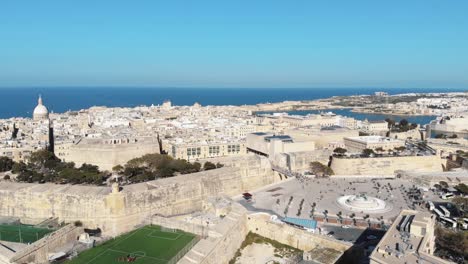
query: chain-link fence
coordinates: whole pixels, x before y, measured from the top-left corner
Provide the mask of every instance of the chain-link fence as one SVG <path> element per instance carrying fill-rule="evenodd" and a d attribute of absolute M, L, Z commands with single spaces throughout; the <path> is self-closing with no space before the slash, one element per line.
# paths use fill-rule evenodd
<path fill-rule="evenodd" d="M 169 264 L 174 264 L 176 263 L 182 258 L 198 243 L 200 239 L 201 238 L 197 236 L 176 254 L 172 259 L 167 262 Z"/>

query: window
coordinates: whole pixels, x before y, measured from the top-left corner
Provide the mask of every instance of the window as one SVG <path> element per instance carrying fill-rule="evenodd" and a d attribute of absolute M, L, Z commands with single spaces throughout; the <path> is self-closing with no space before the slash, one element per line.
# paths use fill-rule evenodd
<path fill-rule="evenodd" d="M 240 145 L 228 145 L 228 153 L 239 153 L 240 151 Z"/>
<path fill-rule="evenodd" d="M 187 148 L 187 156 L 196 156 L 201 154 L 201 148 L 199 147 L 197 148 Z"/>
<path fill-rule="evenodd" d="M 219 155 L 220 149 L 220 147 L 218 146 L 210 146 L 209 149 L 209 154 L 212 155 Z"/>

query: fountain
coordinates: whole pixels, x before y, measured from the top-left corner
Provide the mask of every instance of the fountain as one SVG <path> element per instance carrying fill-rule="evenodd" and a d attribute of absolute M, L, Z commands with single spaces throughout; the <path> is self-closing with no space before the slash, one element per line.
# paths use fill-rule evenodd
<path fill-rule="evenodd" d="M 356 195 L 347 195 L 339 197 L 336 201 L 340 207 L 346 210 L 357 212 L 370 213 L 384 213 L 390 211 L 392 208 L 391 204 L 387 203 L 380 199 L 373 197 L 368 196 L 363 193 Z"/>

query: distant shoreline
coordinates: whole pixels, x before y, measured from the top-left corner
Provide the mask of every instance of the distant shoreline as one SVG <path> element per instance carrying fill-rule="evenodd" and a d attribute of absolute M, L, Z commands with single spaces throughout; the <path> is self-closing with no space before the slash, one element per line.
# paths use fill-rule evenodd
<path fill-rule="evenodd" d="M 336 105 L 325 102 L 335 97 L 349 97 L 366 94 L 370 95 L 382 90 L 391 94 L 416 93 L 420 94 L 458 92 L 465 92 L 465 89 L 436 89 L 432 88 L 424 89 L 406 89 L 393 88 L 389 89 L 371 88 L 315 88 L 311 89 L 299 88 L 282 89 L 278 88 L 252 88 L 230 89 L 196 88 L 125 88 L 121 87 L 117 88 L 63 88 L 53 87 L 51 88 L 42 88 L 0 89 L 0 118 L 5 119 L 15 117 L 30 117 L 37 102 L 37 95 L 42 94 L 44 101 L 50 112 L 61 113 L 69 111 L 77 111 L 95 106 L 116 107 L 130 107 L 160 105 L 166 100 L 171 100 L 173 105 L 192 105 L 197 102 L 204 106 L 209 105 L 229 105 L 250 107 L 254 111 L 270 111 L 334 109 L 342 109 L 348 106 Z M 295 102 L 296 106 L 292 107 L 285 104 L 289 102 Z M 259 105 L 270 106 L 268 108 L 256 107 Z M 297 105 L 301 102 L 308 102 L 308 104 Z M 271 106 L 282 104 L 282 107 Z"/>

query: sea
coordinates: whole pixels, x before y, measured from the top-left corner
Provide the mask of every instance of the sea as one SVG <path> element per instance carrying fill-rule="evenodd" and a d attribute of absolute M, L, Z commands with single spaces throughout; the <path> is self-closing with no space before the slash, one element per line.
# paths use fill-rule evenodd
<path fill-rule="evenodd" d="M 430 88 L 407 89 L 403 88 L 185 88 L 163 87 L 153 88 L 145 87 L 33 87 L 23 88 L 0 88 L 0 119 L 15 117 L 30 117 L 37 102 L 38 95 L 42 95 L 43 100 L 50 112 L 62 113 L 71 110 L 75 111 L 95 106 L 120 107 L 132 107 L 144 105 L 156 105 L 161 104 L 166 100 L 171 100 L 173 105 L 192 105 L 197 102 L 203 105 L 236 105 L 253 104 L 291 100 L 311 100 L 336 96 L 371 94 L 378 91 L 384 91 L 390 94 L 415 93 L 450 92 L 466 92 L 468 89 Z M 385 119 L 387 115 L 363 114 L 350 112 L 349 109 L 330 110 L 334 113 L 362 119 L 366 118 L 370 120 Z M 394 119 L 405 118 L 410 122 L 425 124 L 434 118 L 433 116 L 419 116 L 415 117 L 393 117 Z M 296 111 L 291 114 L 301 114 L 316 113 L 316 111 Z"/>

